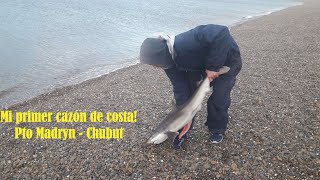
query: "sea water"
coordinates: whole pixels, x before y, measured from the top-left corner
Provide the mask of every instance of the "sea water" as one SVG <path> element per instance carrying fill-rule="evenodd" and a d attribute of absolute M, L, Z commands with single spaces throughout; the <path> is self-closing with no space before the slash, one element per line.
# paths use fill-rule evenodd
<path fill-rule="evenodd" d="M 55 88 L 76 83 L 108 73 L 117 69 L 132 65 L 138 62 L 140 44 L 146 37 L 150 37 L 156 32 L 164 32 L 168 34 L 175 34 L 186 31 L 200 24 L 220 24 L 229 26 L 249 18 L 270 13 L 300 3 L 293 0 L 171 0 L 115 0 L 50 0 L 46 1 L 36 0 L 0 0 L 0 109 L 31 98 L 42 93 L 50 91 Z"/>

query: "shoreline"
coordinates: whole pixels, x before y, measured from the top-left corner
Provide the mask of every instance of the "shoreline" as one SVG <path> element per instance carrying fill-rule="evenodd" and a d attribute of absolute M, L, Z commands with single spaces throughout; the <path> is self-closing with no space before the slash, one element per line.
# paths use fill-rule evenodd
<path fill-rule="evenodd" d="M 233 27 L 235 27 L 249 21 L 254 20 L 260 18 L 264 16 L 267 16 L 271 14 L 276 12 L 285 10 L 292 7 L 299 6 L 303 5 L 304 3 L 304 1 L 299 1 L 301 2 L 296 2 L 296 3 L 291 5 L 287 7 L 283 7 L 269 10 L 256 15 L 249 15 L 245 17 L 244 17 L 238 22 L 235 23 L 230 25 L 231 26 L 227 26 L 231 29 Z"/>
<path fill-rule="evenodd" d="M 208 131 L 204 124 L 206 117 L 206 107 L 197 113 L 195 125 L 186 143 L 181 151 L 173 151 L 169 141 L 159 145 L 151 145 L 145 143 L 154 127 L 170 112 L 170 105 L 173 94 L 171 85 L 163 70 L 152 68 L 147 65 L 133 65 L 76 85 L 64 87 L 12 107 L 12 111 L 63 112 L 71 111 L 88 112 L 97 111 L 104 112 L 137 111 L 137 123 L 63 123 L 21 124 L 27 128 L 33 129 L 38 126 L 49 128 L 54 126 L 58 128 L 70 128 L 81 132 L 88 127 L 103 128 L 124 128 L 124 138 L 120 140 L 90 140 L 84 137 L 64 141 L 52 140 L 15 140 L 13 134 L 14 124 L 7 123 L 0 127 L 0 155 L 0 177 L 4 179 L 33 179 L 37 178 L 48 179 L 58 178 L 83 179 L 94 178 L 99 179 L 209 179 L 314 179 L 320 176 L 320 130 L 320 71 L 320 44 L 320 23 L 320 3 L 316 0 L 306 0 L 302 6 L 294 6 L 241 24 L 232 28 L 231 33 L 240 47 L 243 61 L 243 67 L 233 90 L 229 124 L 224 141 L 220 144 L 213 144 L 208 141 Z"/>
<path fill-rule="evenodd" d="M 51 93 L 57 90 L 70 86 L 74 86 L 82 83 L 86 81 L 93 80 L 100 77 L 107 75 L 115 71 L 117 71 L 132 66 L 139 64 L 139 62 L 134 62 L 130 63 L 127 64 L 130 64 L 123 67 L 119 67 L 111 70 L 108 73 L 94 76 L 89 78 L 83 78 L 83 80 L 79 81 L 78 79 L 76 83 L 72 82 L 71 84 L 70 80 L 64 79 L 66 80 L 62 80 L 69 83 L 66 85 L 58 85 L 60 86 L 55 85 L 54 87 L 47 87 L 43 89 L 41 93 L 30 98 L 25 100 L 21 99 L 19 102 L 15 103 L 8 103 L 1 105 L 0 106 L 1 109 L 9 109 L 13 107 L 17 106 L 33 99 L 37 99 L 38 96 L 43 96 Z M 275 12 L 281 11 L 291 7 L 303 5 L 303 4 L 302 0 L 301 2 L 296 2 L 291 5 L 287 7 L 281 7 L 274 9 L 268 9 L 264 12 L 260 13 L 256 15 L 249 15 L 232 24 L 228 25 L 229 29 L 231 30 L 232 28 L 242 24 L 243 23 L 257 19 L 264 16 L 267 16 Z M 4 90 L 0 92 L 0 97 L 4 94 L 11 94 L 10 89 L 6 90 Z M 75 75 L 75 77 L 80 76 L 82 75 Z M 12 88 L 16 90 L 17 87 Z M 74 79 L 74 76 L 73 78 L 70 79 Z M 250 16 L 249 18 L 247 17 Z M 62 83 L 57 83 L 60 84 Z"/>
<path fill-rule="evenodd" d="M 25 101 L 11 105 L 9 107 L 2 109 L 5 110 L 9 110 L 16 109 L 27 104 L 32 103 L 32 101 L 35 101 L 44 100 L 48 98 L 50 98 L 51 95 L 57 95 L 68 92 L 73 89 L 78 88 L 79 88 L 82 86 L 86 86 L 91 83 L 95 81 L 100 79 L 107 78 L 115 73 L 121 73 L 122 71 L 126 71 L 142 64 L 138 63 L 129 66 L 117 69 L 114 70 L 107 74 L 103 74 L 99 76 L 85 80 L 81 82 L 76 84 L 59 87 L 58 87 L 51 91 L 46 93 L 41 94 Z"/>

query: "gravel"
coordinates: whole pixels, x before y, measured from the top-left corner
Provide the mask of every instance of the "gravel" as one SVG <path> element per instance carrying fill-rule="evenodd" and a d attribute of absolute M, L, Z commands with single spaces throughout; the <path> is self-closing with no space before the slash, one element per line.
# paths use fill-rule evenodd
<path fill-rule="evenodd" d="M 20 126 L 32 128 L 36 126 L 74 128 L 78 131 L 82 131 L 91 126 L 103 128 L 107 127 L 125 127 L 124 140 L 90 140 L 82 136 L 74 140 L 14 140 L 14 123 L 2 123 L 0 127 L 0 179 L 154 179 L 315 179 L 320 177 L 320 26 L 320 2 L 313 0 L 306 0 L 304 5 L 293 7 L 237 25 L 231 31 L 241 48 L 244 65 L 232 94 L 232 105 L 230 109 L 230 124 L 224 141 L 217 145 L 208 142 L 208 133 L 204 124 L 206 117 L 206 106 L 198 113 L 195 128 L 181 151 L 172 150 L 169 141 L 159 145 L 149 145 L 145 143 L 151 132 L 170 110 L 172 96 L 172 87 L 163 71 L 146 65 L 134 65 L 77 85 L 62 88 L 8 108 L 14 111 L 83 111 L 90 112 L 94 110 L 104 112 L 138 110 L 137 123 L 24 123 Z"/>

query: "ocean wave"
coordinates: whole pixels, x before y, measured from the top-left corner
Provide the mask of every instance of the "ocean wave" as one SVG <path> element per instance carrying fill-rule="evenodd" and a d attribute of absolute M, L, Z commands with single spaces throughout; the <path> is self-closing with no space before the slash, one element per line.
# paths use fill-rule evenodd
<path fill-rule="evenodd" d="M 290 4 L 287 6 L 276 8 L 269 9 L 263 12 L 257 14 L 251 15 L 247 15 L 249 16 L 244 17 L 244 19 L 249 19 L 262 16 L 269 15 L 272 13 L 286 9 L 290 7 L 296 6 L 303 5 L 303 2 L 296 2 L 291 4 Z"/>

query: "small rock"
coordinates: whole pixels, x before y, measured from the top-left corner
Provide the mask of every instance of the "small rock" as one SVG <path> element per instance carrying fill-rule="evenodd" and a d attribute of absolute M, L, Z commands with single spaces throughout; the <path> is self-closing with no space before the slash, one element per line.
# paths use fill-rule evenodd
<path fill-rule="evenodd" d="M 282 161 L 282 158 L 278 156 L 277 155 L 277 159 L 280 161 Z"/>
<path fill-rule="evenodd" d="M 296 178 L 293 176 L 289 176 L 288 179 L 290 180 L 294 180 Z"/>
<path fill-rule="evenodd" d="M 70 159 L 71 163 L 72 162 L 76 159 L 76 156 L 74 154 Z"/>
<path fill-rule="evenodd" d="M 237 165 L 238 164 L 232 163 L 231 166 L 232 170 L 238 170 Z"/>
<path fill-rule="evenodd" d="M 208 163 L 207 162 L 204 166 L 205 169 L 209 169 L 210 168 L 210 164 Z"/>
<path fill-rule="evenodd" d="M 209 162 L 213 165 L 217 163 L 216 161 L 212 160 Z"/>

